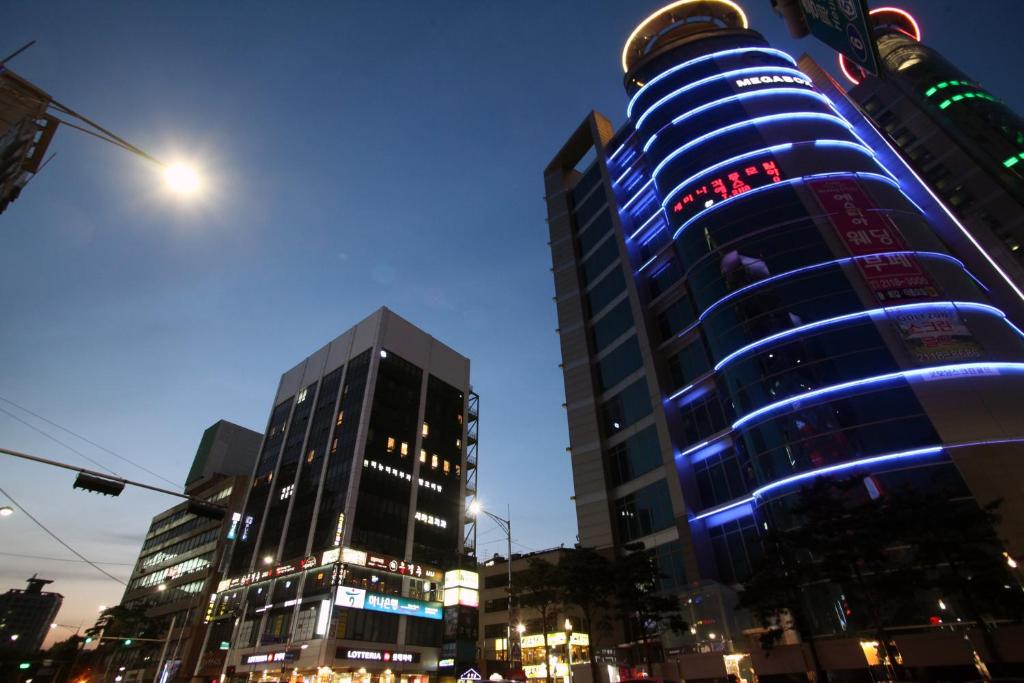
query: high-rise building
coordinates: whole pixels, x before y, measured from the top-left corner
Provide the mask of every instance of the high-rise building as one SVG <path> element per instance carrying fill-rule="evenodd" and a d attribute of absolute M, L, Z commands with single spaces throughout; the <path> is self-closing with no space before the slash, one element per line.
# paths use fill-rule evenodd
<path fill-rule="evenodd" d="M 992 256 L 973 244 L 967 231 L 838 89 L 825 93 L 790 58 L 748 27 L 742 8 L 729 0 L 679 0 L 650 15 L 631 33 L 622 52 L 627 120 L 618 130 L 600 113 L 588 114 L 544 172 L 580 543 L 599 548 L 641 543 L 656 553 L 665 588 L 683 595 L 687 584 L 699 580 L 702 600 L 718 585 L 742 584 L 760 550 L 761 530 L 785 522 L 784 510 L 801 484 L 823 474 L 860 473 L 872 495 L 910 484 L 948 497 L 1005 498 L 1002 533 L 1015 553 L 1024 550 L 1024 507 L 1012 491 L 1024 482 L 1023 427 L 1013 408 L 1024 394 L 1024 339 L 1005 312 L 1019 319 L 1022 298 Z M 841 613 L 825 603 L 819 622 L 822 631 L 842 630 Z M 702 647 L 719 648 L 736 634 L 695 630 Z"/>
<path fill-rule="evenodd" d="M 145 634 L 154 640 L 137 639 L 129 646 L 111 649 L 107 654 L 111 659 L 106 669 L 116 671 L 123 667 L 126 680 L 154 680 L 159 667 L 167 672 L 167 680 L 187 680 L 198 665 L 205 634 L 204 619 L 209 598 L 215 591 L 220 579 L 218 568 L 225 552 L 230 546 L 228 536 L 232 523 L 230 516 L 217 520 L 190 513 L 188 502 L 182 502 L 154 516 L 120 603 L 121 608 L 139 613 Z M 251 471 L 259 451 L 261 434 L 221 419 L 204 431 L 183 493 L 233 511 L 240 510 L 249 487 Z M 203 664 L 219 673 L 224 651 L 218 651 L 221 656 Z"/>
<path fill-rule="evenodd" d="M 27 586 L 24 590 L 10 589 L 0 597 L 0 660 L 33 655 L 40 649 L 62 604 L 63 598 L 61 594 L 41 590 L 52 580 L 40 579 L 34 574 L 27 582 Z"/>
<path fill-rule="evenodd" d="M 469 360 L 383 307 L 282 375 L 272 406 L 247 502 L 230 534 L 236 543 L 212 610 L 207 649 L 230 645 L 225 672 L 232 681 L 286 673 L 338 683 L 423 683 L 437 673 L 441 657 L 455 660 L 458 626 L 446 617 L 457 610 L 441 606 L 443 570 L 458 568 L 465 552 L 465 498 L 472 495 L 474 460 L 467 459 L 467 441 L 475 437 L 476 399 L 469 382 Z M 461 637 L 476 639 L 474 628 Z"/>
<path fill-rule="evenodd" d="M 896 7 L 877 8 L 870 12 L 879 53 L 881 76 L 867 74 L 840 57 L 840 66 L 852 84 L 847 94 L 901 152 L 922 179 L 930 185 L 999 264 L 1024 283 L 1024 166 L 1024 121 L 1001 100 L 935 50 L 923 43 L 920 24 L 908 13 Z M 825 73 L 812 67 L 804 69 L 820 87 Z"/>
<path fill-rule="evenodd" d="M 58 125 L 57 119 L 47 113 L 51 97 L 44 91 L 0 65 L 0 213 L 4 212 L 10 203 L 16 200 L 27 183 L 41 168 L 46 151 Z"/>

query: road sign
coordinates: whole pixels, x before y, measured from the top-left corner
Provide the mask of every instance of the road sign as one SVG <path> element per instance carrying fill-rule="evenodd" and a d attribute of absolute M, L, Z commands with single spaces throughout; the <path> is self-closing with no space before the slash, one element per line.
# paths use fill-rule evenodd
<path fill-rule="evenodd" d="M 876 48 L 870 25 L 866 0 L 800 0 L 800 5 L 810 31 L 817 38 L 839 52 L 856 65 L 873 74 L 879 74 Z"/>

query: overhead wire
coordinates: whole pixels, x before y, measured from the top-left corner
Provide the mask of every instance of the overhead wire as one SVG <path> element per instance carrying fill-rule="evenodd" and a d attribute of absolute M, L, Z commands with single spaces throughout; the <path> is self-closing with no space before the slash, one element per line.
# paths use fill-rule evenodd
<path fill-rule="evenodd" d="M 6 552 L 0 552 L 0 556 L 49 561 L 64 562 L 70 562 L 79 563 L 84 561 L 80 559 L 69 558 L 65 558 Z M 94 564 L 113 566 L 134 566 L 135 562 L 97 562 Z"/>
<path fill-rule="evenodd" d="M 161 480 L 179 488 L 181 484 L 173 481 L 120 454 L 49 419 L 7 398 L 0 396 L 0 400 L 19 409 L 24 412 L 85 442 Z"/>
<path fill-rule="evenodd" d="M 127 582 L 115 576 L 87 558 L 58 536 L 30 513 L 24 506 L 16 501 L 10 494 L 0 487 L 0 494 L 4 495 L 16 507 L 45 532 L 64 547 L 81 560 L 109 578 L 123 585 L 127 585 Z"/>
<path fill-rule="evenodd" d="M 0 411 L 15 420 L 35 431 L 44 437 L 48 438 L 80 456 L 91 463 L 117 477 L 121 477 L 118 473 L 94 459 L 86 455 L 73 447 L 27 421 L 10 412 L 0 407 Z"/>

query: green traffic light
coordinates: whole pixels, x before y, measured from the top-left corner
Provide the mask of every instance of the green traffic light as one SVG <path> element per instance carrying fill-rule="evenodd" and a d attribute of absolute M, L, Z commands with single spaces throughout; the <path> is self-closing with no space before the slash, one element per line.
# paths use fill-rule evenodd
<path fill-rule="evenodd" d="M 30 662 L 21 662 L 19 665 L 19 669 L 28 669 L 32 666 Z"/>
<path fill-rule="evenodd" d="M 124 644 L 124 646 L 130 646 L 132 643 L 132 639 L 125 639 Z"/>
<path fill-rule="evenodd" d="M 89 637 L 86 637 L 84 642 L 87 644 L 91 643 L 93 639 L 90 635 Z"/>

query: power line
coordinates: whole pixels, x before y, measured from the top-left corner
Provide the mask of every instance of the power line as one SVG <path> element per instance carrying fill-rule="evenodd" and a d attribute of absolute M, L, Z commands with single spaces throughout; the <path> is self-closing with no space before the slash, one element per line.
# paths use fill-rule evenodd
<path fill-rule="evenodd" d="M 91 463 L 105 470 L 115 476 L 120 476 L 113 470 L 57 438 L 5 409 L 0 408 L 0 412 L 5 414 L 40 434 L 45 437 L 50 439 L 77 454 Z"/>
<path fill-rule="evenodd" d="M 75 432 L 4 397 L 0 395 L 0 400 L 21 410 L 28 414 L 77 438 L 131 465 L 160 479 L 165 482 L 174 486 L 180 486 L 179 482 L 174 482 L 120 454 Z"/>
<path fill-rule="evenodd" d="M 0 556 L 4 556 L 28 559 L 32 559 L 48 561 L 67 562 L 73 562 L 78 563 L 84 561 L 79 559 L 53 557 L 47 556 L 42 556 L 27 554 L 4 552 L 0 552 Z M 118 566 L 134 566 L 135 563 L 115 562 L 97 562 L 94 564 Z"/>
<path fill-rule="evenodd" d="M 44 531 L 73 554 L 109 578 L 123 585 L 128 585 L 125 581 L 111 574 L 97 564 L 88 559 L 59 537 L 31 514 L 7 492 L 2 488 L 0 488 L 0 493 L 6 497 L 32 521 Z"/>

